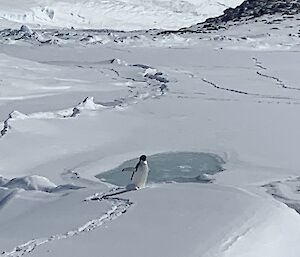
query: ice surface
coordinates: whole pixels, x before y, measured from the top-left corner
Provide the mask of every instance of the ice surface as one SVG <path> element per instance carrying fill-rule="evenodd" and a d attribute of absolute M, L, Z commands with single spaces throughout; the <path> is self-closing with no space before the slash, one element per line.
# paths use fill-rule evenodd
<path fill-rule="evenodd" d="M 175 152 L 173 153 L 162 153 L 149 156 L 147 158 L 150 170 L 148 178 L 148 183 L 155 183 L 174 182 L 183 183 L 192 182 L 205 183 L 213 181 L 208 175 L 214 174 L 223 170 L 222 165 L 224 163 L 222 159 L 216 155 L 205 153 L 181 152 Z M 123 163 L 123 164 L 112 170 L 101 173 L 96 177 L 101 180 L 119 186 L 125 186 L 131 183 L 130 182 L 131 172 L 126 171 L 122 172 L 122 169 L 129 167 L 134 167 L 138 161 L 138 159 L 133 159 Z"/>

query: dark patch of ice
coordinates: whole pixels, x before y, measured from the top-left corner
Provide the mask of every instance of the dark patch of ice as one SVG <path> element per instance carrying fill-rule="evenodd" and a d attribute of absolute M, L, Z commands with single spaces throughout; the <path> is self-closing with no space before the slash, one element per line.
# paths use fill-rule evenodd
<path fill-rule="evenodd" d="M 224 170 L 222 166 L 224 162 L 219 156 L 209 153 L 187 152 L 171 152 L 169 153 L 164 153 L 152 155 L 147 157 L 150 170 L 148 179 L 148 183 L 172 183 L 170 182 L 185 183 L 191 182 L 198 183 L 210 183 L 214 180 L 209 176 Z M 96 177 L 102 181 L 119 186 L 125 186 L 130 184 L 131 172 L 122 172 L 122 169 L 128 167 L 134 167 L 138 160 L 139 159 L 133 159 L 125 162 L 116 168 L 99 174 Z"/>

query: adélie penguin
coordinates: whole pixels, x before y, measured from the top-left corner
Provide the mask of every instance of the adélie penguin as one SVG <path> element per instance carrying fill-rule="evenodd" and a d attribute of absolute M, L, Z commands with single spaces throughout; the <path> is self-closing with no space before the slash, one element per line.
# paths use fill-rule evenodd
<path fill-rule="evenodd" d="M 141 155 L 139 159 L 139 161 L 135 167 L 136 168 L 133 168 L 129 167 L 122 170 L 123 171 L 132 171 L 131 182 L 132 180 L 132 185 L 133 185 L 137 188 L 144 188 L 147 181 L 149 170 L 148 164 L 146 159 L 148 158 L 144 155 Z"/>
<path fill-rule="evenodd" d="M 145 187 L 145 185 L 147 181 L 149 170 L 148 164 L 146 159 L 146 155 L 141 155 L 139 161 L 136 166 L 135 169 L 135 170 L 132 174 L 131 179 L 133 183 L 136 187 L 141 188 Z"/>

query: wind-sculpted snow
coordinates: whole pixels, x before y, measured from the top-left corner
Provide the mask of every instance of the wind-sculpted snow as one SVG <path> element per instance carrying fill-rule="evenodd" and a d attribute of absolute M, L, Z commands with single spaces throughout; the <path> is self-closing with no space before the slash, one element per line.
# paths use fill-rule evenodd
<path fill-rule="evenodd" d="M 50 193 L 57 193 L 66 191 L 71 190 L 77 190 L 83 187 L 72 184 L 57 185 L 55 184 L 47 178 L 42 176 L 36 175 L 32 175 L 30 176 L 18 177 L 11 179 L 10 180 L 5 178 L 1 177 L 0 189 L 2 190 L 4 189 L 11 193 L 15 192 L 19 190 L 32 191 L 38 191 Z"/>
<path fill-rule="evenodd" d="M 19 191 L 18 189 L 11 190 L 4 188 L 1 186 L 0 187 L 0 210 L 12 199 L 16 196 Z"/>
<path fill-rule="evenodd" d="M 168 75 L 161 72 L 154 68 L 147 65 L 141 64 L 133 64 L 131 65 L 115 59 L 111 61 L 111 64 L 117 63 L 120 67 L 112 68 L 110 69 L 119 77 L 133 82 L 139 85 L 141 82 L 142 88 L 136 87 L 135 88 L 134 84 L 130 86 L 130 91 L 129 89 L 130 94 L 127 98 L 122 100 L 125 104 L 132 99 L 145 98 L 149 98 L 164 95 L 168 90 L 168 86 L 167 86 L 170 81 L 168 78 Z M 123 67 L 128 67 L 135 71 L 135 75 L 130 75 L 133 73 L 125 74 L 128 72 Z"/>
<path fill-rule="evenodd" d="M 1 186 L 7 183 L 9 180 L 1 176 L 0 177 L 0 186 Z"/>
<path fill-rule="evenodd" d="M 118 80 L 124 80 L 127 82 L 115 82 L 115 84 L 120 85 L 125 85 L 128 89 L 128 95 L 119 99 L 114 99 L 110 102 L 115 102 L 115 106 L 124 104 L 126 105 L 136 101 L 138 99 L 144 99 L 164 95 L 168 90 L 167 84 L 171 81 L 168 79 L 168 75 L 156 69 L 144 64 L 130 64 L 123 60 L 117 59 L 119 58 L 115 58 L 110 60 L 93 63 L 68 63 L 70 66 L 75 65 L 78 67 L 85 69 L 96 69 L 100 66 L 102 73 L 109 72 L 116 76 Z M 60 65 L 68 64 L 66 63 L 61 63 L 51 62 L 51 64 Z M 107 105 L 104 101 L 103 105 L 106 106 Z"/>
<path fill-rule="evenodd" d="M 9 116 L 3 123 L 3 129 L 2 127 L 0 138 L 6 135 L 11 128 L 10 122 L 13 120 L 20 119 L 24 119 L 28 118 L 28 116 L 17 111 L 13 111 L 13 112 L 9 114 Z"/>
<path fill-rule="evenodd" d="M 107 108 L 100 104 L 96 104 L 93 97 L 87 97 L 87 98 L 83 100 L 83 102 L 78 104 L 77 106 L 72 109 L 72 114 L 68 117 L 73 117 L 77 116 L 80 112 L 85 111 L 93 111 L 101 109 L 103 109 Z M 65 117 L 67 117 L 66 115 Z"/>
<path fill-rule="evenodd" d="M 285 204 L 289 207 L 293 209 L 300 214 L 300 193 L 299 189 L 300 185 L 300 179 L 298 176 L 297 178 L 284 180 L 285 181 L 275 181 L 270 183 L 263 186 L 266 190 L 268 194 L 272 195 L 275 199 Z"/>
<path fill-rule="evenodd" d="M 93 96 L 87 97 L 84 100 L 74 107 L 69 108 L 52 112 L 36 112 L 28 114 L 24 114 L 18 111 L 13 111 L 3 123 L 3 126 L 0 132 L 0 138 L 6 135 L 12 128 L 14 122 L 26 119 L 31 119 L 35 120 L 42 119 L 63 119 L 76 117 L 82 113 L 97 112 L 111 109 L 112 108 L 120 108 L 125 107 L 131 104 L 135 104 L 142 100 L 159 97 L 165 94 L 168 90 L 168 83 L 170 82 L 167 75 L 147 65 L 139 64 L 130 64 L 117 58 L 88 65 L 84 63 L 77 64 L 71 63 L 68 65 L 76 65 L 82 69 L 87 69 L 91 67 L 96 69 L 98 64 L 102 70 L 112 72 L 116 81 L 120 80 L 123 82 L 114 82 L 114 84 L 125 86 L 128 92 L 118 99 L 109 99 L 109 101 L 104 101 L 100 103 L 96 103 Z M 48 65 L 63 65 L 63 63 L 53 63 L 48 63 Z"/>
<path fill-rule="evenodd" d="M 1 131 L 1 136 L 0 138 L 6 135 L 12 127 L 11 123 L 18 120 L 31 119 L 35 120 L 42 119 L 60 119 L 73 118 L 77 116 L 81 113 L 84 112 L 104 110 L 108 108 L 100 104 L 96 104 L 93 97 L 87 97 L 80 103 L 75 107 L 55 112 L 42 112 L 34 113 L 27 115 L 21 113 L 17 111 L 12 112 L 9 116 L 3 123 L 3 127 Z"/>
<path fill-rule="evenodd" d="M 47 192 L 52 190 L 57 187 L 55 184 L 46 178 L 41 176 L 33 175 L 35 176 L 29 176 L 17 178 L 15 178 L 7 182 L 6 184 L 2 185 L 2 187 L 14 189 L 16 188 L 20 189 L 29 190 L 34 190 L 43 191 Z"/>

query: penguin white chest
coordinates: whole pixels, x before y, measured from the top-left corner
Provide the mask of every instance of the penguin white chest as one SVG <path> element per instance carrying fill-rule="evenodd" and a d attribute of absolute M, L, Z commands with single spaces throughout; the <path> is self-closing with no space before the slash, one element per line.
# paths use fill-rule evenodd
<path fill-rule="evenodd" d="M 147 161 L 141 161 L 137 167 L 136 172 L 135 172 L 133 177 L 132 182 L 135 186 L 141 188 L 145 187 L 147 181 L 149 170 L 149 169 Z"/>

